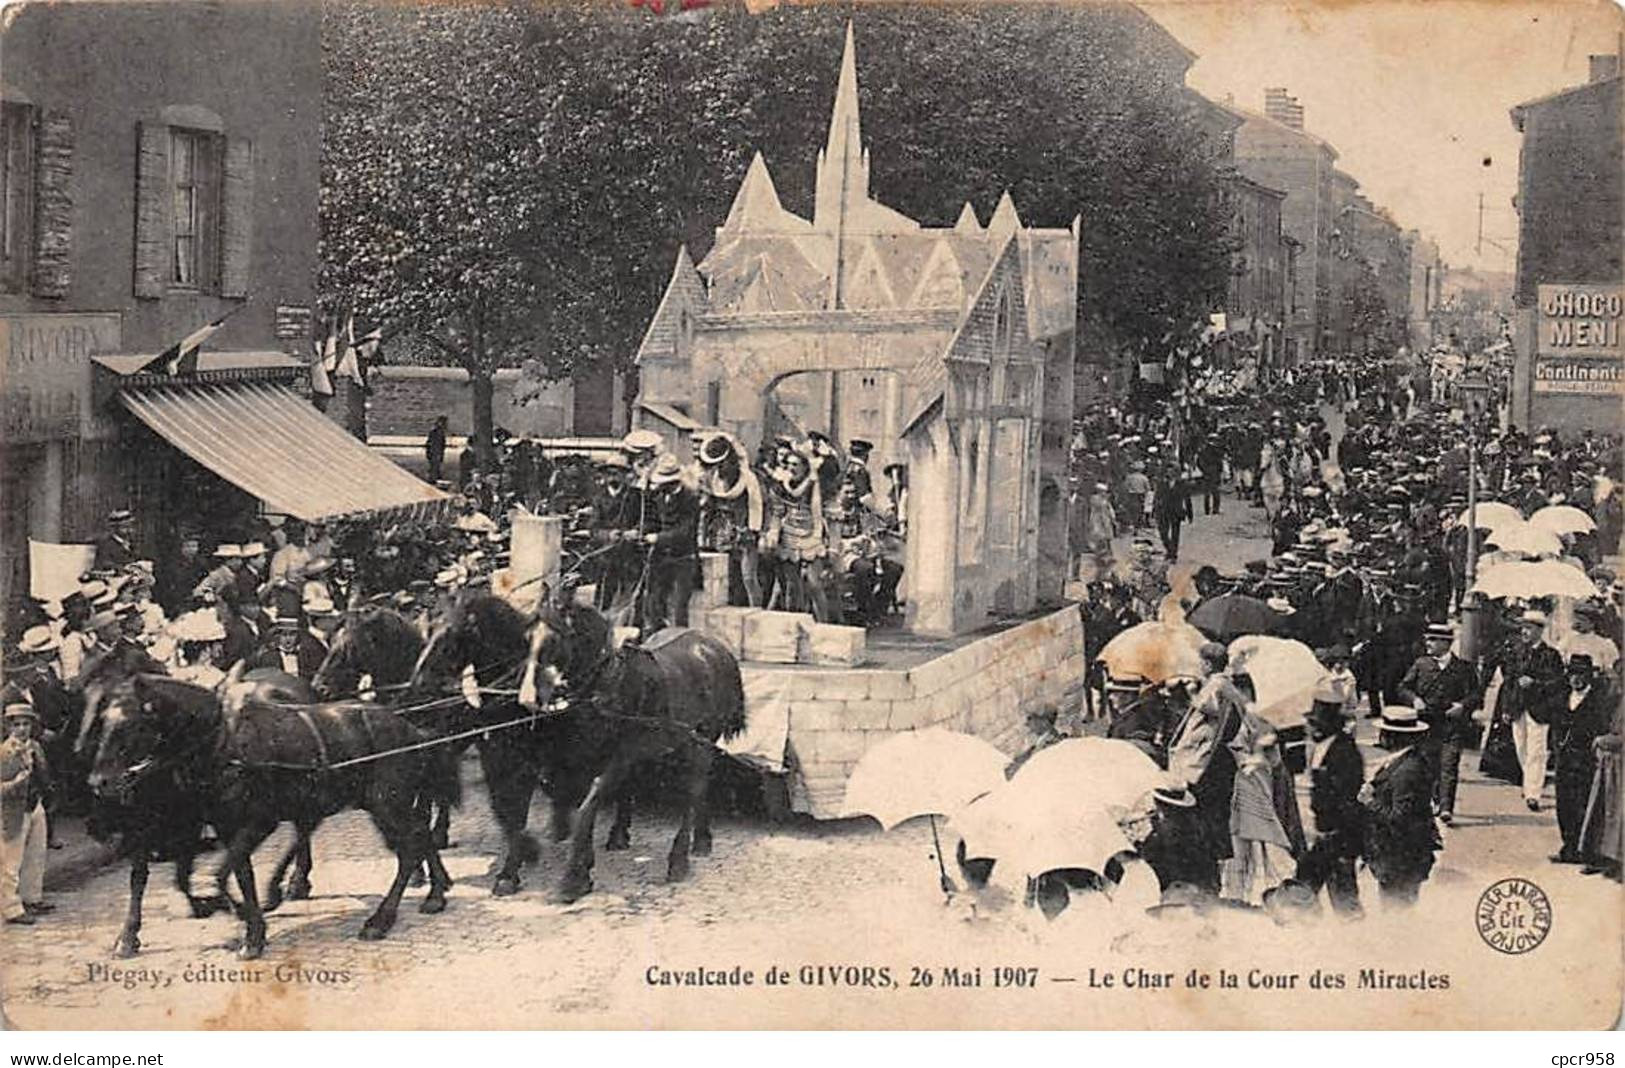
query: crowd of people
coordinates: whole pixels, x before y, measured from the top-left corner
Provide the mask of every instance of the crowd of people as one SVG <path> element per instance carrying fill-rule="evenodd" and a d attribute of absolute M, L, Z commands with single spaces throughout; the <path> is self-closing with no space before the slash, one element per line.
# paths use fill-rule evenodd
<path fill-rule="evenodd" d="M 172 549 L 149 560 L 137 548 L 136 517 L 124 508 L 109 514 L 90 567 L 65 597 L 32 602 L 4 658 L 7 747 L 0 754 L 6 785 L 4 912 L 7 920 L 28 924 L 38 912 L 41 857 L 56 843 L 47 813 L 80 811 L 88 800 L 75 774 L 74 727 L 80 683 L 105 663 L 169 675 L 207 688 L 220 684 L 234 665 L 274 669 L 310 682 L 326 658 L 346 609 L 385 604 L 411 619 L 424 635 L 462 589 L 511 592 L 512 524 L 526 512 L 564 516 L 567 581 L 595 587 L 596 605 L 645 632 L 686 624 L 703 552 L 725 553 L 730 564 L 730 603 L 811 612 L 819 621 L 881 626 L 898 610 L 906 493 L 906 469 L 890 464 L 878 478 L 867 468 L 873 445 L 854 439 L 843 457 L 823 435 L 777 439 L 751 453 L 733 436 L 717 430 L 693 435 L 691 461 L 683 463 L 650 430 L 633 431 L 612 460 L 546 456 L 534 443 L 497 431 L 489 471 L 480 469 L 466 448 L 456 482 L 437 480 L 456 497 L 455 513 L 436 521 L 348 520 L 325 523 L 280 516 L 201 517 L 179 531 Z M 432 476 L 443 474 L 444 422 L 427 441 Z"/>
<path fill-rule="evenodd" d="M 1619 436 L 1508 428 L 1449 391 L 1435 391 L 1427 365 L 1392 360 L 1357 369 L 1311 364 L 1267 389 L 1190 390 L 1134 411 L 1101 404 L 1083 412 L 1074 443 L 1074 571 L 1086 585 L 1085 638 L 1092 669 L 1089 712 L 1110 734 L 1140 746 L 1184 785 L 1158 795 L 1159 832 L 1143 851 L 1164 882 L 1191 894 L 1247 902 L 1313 900 L 1323 888 L 1334 910 L 1359 913 L 1355 864 L 1364 862 L 1389 900 L 1414 901 L 1456 817 L 1461 761 L 1475 748 L 1485 774 L 1520 785 L 1528 809 L 1540 811 L 1548 778 L 1554 778 L 1558 832 L 1553 862 L 1620 879 L 1619 799 L 1622 584 L 1604 558 L 1619 552 L 1622 527 Z M 1525 519 L 1554 504 L 1576 508 L 1592 521 L 1564 532 L 1545 559 L 1589 580 L 1597 596 L 1555 596 L 1535 588 L 1493 598 L 1472 591 L 1469 555 L 1482 575 L 1501 563 L 1532 558 L 1499 549 L 1485 511 L 1468 537 L 1469 480 L 1476 477 L 1475 508 L 1500 501 Z M 1200 677 L 1112 677 L 1100 655 L 1115 636 L 1147 620 L 1203 620 L 1202 605 L 1222 597 L 1247 598 L 1259 609 L 1244 632 L 1209 632 Z M 1310 648 L 1325 671 L 1306 717 L 1304 742 L 1259 715 L 1250 663 L 1224 645 L 1245 632 L 1294 639 Z M 1198 496 L 1205 515 L 1220 512 L 1227 489 L 1241 506 L 1262 509 L 1271 533 L 1271 553 L 1228 575 L 1206 565 L 1167 581 Z M 1366 758 L 1353 740 L 1364 720 L 1373 720 L 1380 757 Z M 1299 814 L 1292 781 L 1307 772 L 1310 820 Z"/>

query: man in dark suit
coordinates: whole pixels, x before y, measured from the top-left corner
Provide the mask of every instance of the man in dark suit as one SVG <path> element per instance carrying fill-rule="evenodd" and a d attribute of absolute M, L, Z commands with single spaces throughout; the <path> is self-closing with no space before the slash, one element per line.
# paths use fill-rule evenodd
<path fill-rule="evenodd" d="M 1413 905 L 1434 864 L 1434 853 L 1439 847 L 1430 806 L 1433 784 L 1427 761 L 1418 744 L 1430 729 L 1413 708 L 1402 706 L 1385 707 L 1380 724 L 1379 742 L 1391 752 L 1376 769 L 1370 782 L 1361 787 L 1357 799 L 1364 808 L 1365 826 L 1363 853 L 1385 903 L 1391 906 Z"/>
<path fill-rule="evenodd" d="M 247 663 L 247 669 L 268 669 L 279 670 L 307 681 L 313 679 L 325 656 L 326 650 L 309 634 L 301 629 L 299 618 L 294 615 L 278 615 L 271 619 L 271 639 Z"/>
<path fill-rule="evenodd" d="M 107 518 L 108 533 L 97 539 L 95 545 L 96 549 L 95 568 L 102 570 L 122 570 L 138 558 L 133 543 L 135 526 L 133 513 L 126 509 L 119 509 L 110 513 Z"/>
<path fill-rule="evenodd" d="M 1310 805 L 1317 837 L 1298 865 L 1297 878 L 1316 894 L 1324 885 L 1333 909 L 1342 915 L 1359 915 L 1361 910 L 1355 873 L 1355 859 L 1360 855 L 1364 814 L 1357 797 L 1364 782 L 1364 762 L 1352 737 L 1346 731 L 1341 694 L 1334 689 L 1326 688 L 1317 692 L 1307 720 L 1312 740 L 1308 762 L 1310 781 Z"/>
<path fill-rule="evenodd" d="M 1453 653 L 1454 630 L 1449 624 L 1435 623 L 1427 626 L 1424 636 L 1426 653 L 1415 660 L 1398 687 L 1400 699 L 1412 705 L 1429 729 L 1428 736 L 1421 746 L 1433 781 L 1434 808 L 1444 823 L 1451 824 L 1456 796 L 1460 761 L 1467 734 L 1473 727 L 1471 716 L 1482 696 L 1475 667 Z"/>
<path fill-rule="evenodd" d="M 448 417 L 440 414 L 425 439 L 425 457 L 428 474 L 428 480 L 431 484 L 437 482 L 441 479 L 443 464 L 447 441 Z"/>
<path fill-rule="evenodd" d="M 1567 665 L 1567 680 L 1570 692 L 1566 705 L 1553 721 L 1559 738 L 1556 750 L 1556 811 L 1562 843 L 1560 852 L 1549 859 L 1556 863 L 1589 863 L 1594 858 L 1586 857 L 1581 847 L 1581 833 L 1596 765 L 1595 740 L 1610 733 L 1613 712 L 1616 701 L 1612 688 L 1587 654 L 1577 652 Z"/>

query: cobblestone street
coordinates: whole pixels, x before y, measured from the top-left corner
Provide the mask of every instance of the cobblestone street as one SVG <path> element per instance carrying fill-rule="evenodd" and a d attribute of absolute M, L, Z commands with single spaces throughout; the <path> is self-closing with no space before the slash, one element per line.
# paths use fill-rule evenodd
<path fill-rule="evenodd" d="M 465 767 L 467 801 L 455 818 L 447 864 L 458 883 L 442 916 L 417 914 L 422 889 L 409 889 L 397 928 L 383 943 L 360 943 L 355 934 L 391 878 L 393 863 L 362 813 L 330 819 L 315 835 L 315 899 L 290 903 L 269 917 L 270 944 L 265 960 L 242 965 L 230 950 L 240 926 L 230 917 L 191 920 L 165 866 L 153 870 L 139 958 L 111 959 L 128 889 L 125 868 L 104 869 L 81 887 L 55 896 L 59 909 L 37 928 L 5 930 L 6 1010 L 17 1026 L 117 1028 L 139 1022 L 211 1027 L 722 1026 L 793 1018 L 802 1024 L 885 1025 L 903 1010 L 915 1026 L 934 1018 L 952 1027 L 963 1010 L 1016 1023 L 1054 997 L 1078 992 L 1079 1023 L 1148 1024 L 1159 1018 L 1150 993 L 1092 1001 L 1083 990 L 1090 969 L 1255 965 L 1265 971 L 1378 968 L 1410 974 L 1448 960 L 1481 964 L 1437 996 L 1466 998 L 1509 981 L 1527 984 L 1529 1019 L 1536 1020 L 1563 987 L 1534 981 L 1547 968 L 1587 958 L 1586 946 L 1618 945 L 1618 885 L 1546 861 L 1558 842 L 1549 800 L 1541 814 L 1525 812 L 1515 789 L 1481 779 L 1469 751 L 1457 820 L 1416 913 L 1384 915 L 1368 876 L 1361 876 L 1368 917 L 1358 925 L 1325 918 L 1319 930 L 1289 937 L 1260 914 L 1149 918 L 1136 905 L 1072 911 L 1047 924 L 1033 911 L 960 893 L 948 906 L 939 890 L 929 823 L 917 820 L 886 834 L 867 821 L 773 825 L 756 817 L 719 819 L 714 857 L 696 859 L 692 881 L 674 887 L 662 881 L 674 820 L 665 812 L 639 812 L 630 852 L 598 853 L 595 892 L 569 908 L 546 904 L 543 890 L 562 865 L 562 848 L 547 841 L 519 896 L 492 898 L 488 868 L 499 844 L 474 761 Z M 1480 942 L 1472 921 L 1477 898 L 1493 881 L 1510 875 L 1533 880 L 1551 896 L 1556 920 L 1546 945 L 1524 959 L 1493 952 Z M 1226 512 L 1191 525 L 1184 558 L 1198 563 L 1256 533 L 1258 512 L 1226 499 Z M 755 972 L 752 989 L 662 985 L 658 971 L 729 971 L 737 966 Z M 1238 1026 L 1267 1022 L 1268 1000 L 1212 996 L 1201 1007 Z M 1382 995 L 1363 994 L 1340 1003 L 1348 1026 L 1384 1023 Z M 990 988 L 1000 965 L 1040 968 L 1040 990 Z M 943 986 L 944 969 L 979 967 L 982 987 Z M 262 882 L 287 840 L 283 831 L 256 856 Z M 785 983 L 768 988 L 764 974 L 775 965 L 789 973 Z M 195 886 L 211 877 L 216 854 L 204 858 Z M 531 826 L 546 828 L 546 805 L 538 801 Z M 1597 983 L 1603 1001 L 1615 985 Z"/>

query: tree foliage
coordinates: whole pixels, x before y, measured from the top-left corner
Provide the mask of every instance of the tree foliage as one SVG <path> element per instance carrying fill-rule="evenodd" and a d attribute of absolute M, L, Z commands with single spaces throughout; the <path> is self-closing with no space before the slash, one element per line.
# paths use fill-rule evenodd
<path fill-rule="evenodd" d="M 1177 77 L 1169 77 L 1166 44 L 1134 8 L 1090 5 L 783 6 L 756 17 L 726 6 L 661 18 L 643 7 L 551 3 L 540 5 L 329 3 L 324 28 L 327 73 L 321 214 L 324 295 L 353 301 L 370 317 L 421 335 L 479 378 L 499 366 L 525 365 L 540 377 L 559 378 L 582 366 L 629 361 L 666 282 L 679 243 L 703 256 L 756 149 L 763 152 L 787 208 L 810 216 L 816 153 L 824 143 L 845 23 L 855 19 L 863 132 L 873 152 L 872 194 L 928 225 L 950 225 L 967 199 L 987 218 L 999 194 L 1009 188 L 1027 225 L 1063 226 L 1083 215 L 1081 312 L 1094 317 L 1126 348 L 1157 352 L 1201 322 L 1223 290 L 1229 251 L 1215 185 Z"/>

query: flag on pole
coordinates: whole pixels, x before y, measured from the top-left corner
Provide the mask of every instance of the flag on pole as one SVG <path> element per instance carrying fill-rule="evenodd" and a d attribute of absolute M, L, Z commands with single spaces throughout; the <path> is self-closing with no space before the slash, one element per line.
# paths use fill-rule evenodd
<path fill-rule="evenodd" d="M 364 380 L 361 372 L 355 338 L 353 313 L 346 318 L 342 351 L 336 370 L 337 375 L 349 378 L 358 385 L 364 385 Z"/>
<path fill-rule="evenodd" d="M 236 310 L 235 308 L 217 319 L 202 326 L 142 365 L 138 370 L 144 373 L 161 372 L 168 375 L 187 374 L 197 371 L 198 355 L 202 343 L 219 330 L 225 321 Z"/>
<path fill-rule="evenodd" d="M 370 369 L 376 362 L 383 335 L 383 328 L 374 328 L 362 337 L 357 344 L 357 367 L 360 377 L 359 381 L 365 393 L 371 394 L 371 389 L 368 383 Z"/>
<path fill-rule="evenodd" d="M 321 341 L 313 341 L 313 359 L 309 370 L 312 395 L 316 397 L 333 397 L 335 392 L 331 381 L 327 364 L 325 343 Z"/>

